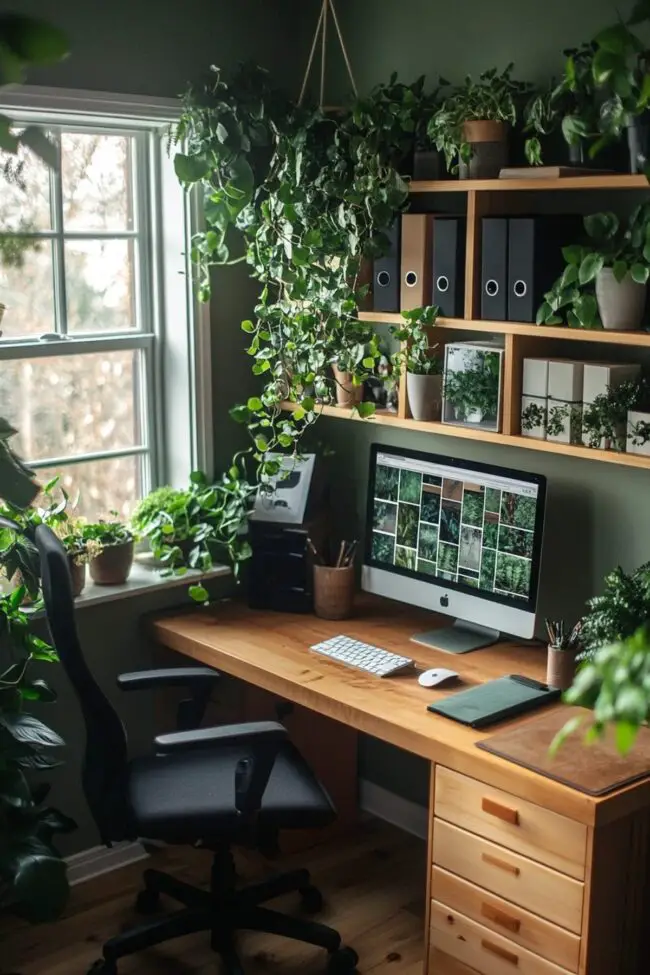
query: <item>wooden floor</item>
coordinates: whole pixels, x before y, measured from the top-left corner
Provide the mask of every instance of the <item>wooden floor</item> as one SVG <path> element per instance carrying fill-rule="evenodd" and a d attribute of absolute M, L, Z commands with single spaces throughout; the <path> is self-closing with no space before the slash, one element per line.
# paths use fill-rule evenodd
<path fill-rule="evenodd" d="M 385 824 L 370 819 L 356 834 L 276 862 L 275 869 L 297 865 L 309 867 L 328 903 L 318 918 L 340 930 L 345 943 L 354 947 L 361 957 L 359 972 L 363 975 L 421 975 L 425 880 L 425 844 Z M 66 916 L 53 925 L 34 927 L 4 922 L 0 928 L 0 972 L 21 975 L 84 975 L 93 961 L 100 956 L 100 944 L 113 934 L 136 921 L 132 903 L 139 886 L 143 861 L 75 887 Z M 243 933 L 240 942 L 240 953 L 247 975 L 322 975 L 325 971 L 325 952 L 267 935 Z M 209 949 L 207 935 L 192 935 L 119 963 L 119 975 L 218 975 L 219 965 Z M 157 853 L 148 863 L 202 886 L 208 877 L 209 855 L 200 851 L 178 849 Z M 250 856 L 238 860 L 239 873 L 247 881 L 269 872 L 268 865 Z M 296 908 L 296 898 L 281 898 L 272 905 L 290 911 Z"/>

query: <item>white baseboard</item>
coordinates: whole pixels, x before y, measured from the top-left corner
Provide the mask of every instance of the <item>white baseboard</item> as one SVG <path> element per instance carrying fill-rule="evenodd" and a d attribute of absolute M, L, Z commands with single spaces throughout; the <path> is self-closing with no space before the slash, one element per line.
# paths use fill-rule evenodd
<path fill-rule="evenodd" d="M 360 805 L 361 809 L 400 828 L 405 831 L 422 839 L 426 839 L 428 834 L 428 812 L 427 808 L 404 798 L 365 779 L 360 779 Z"/>
<path fill-rule="evenodd" d="M 138 842 L 122 842 L 110 848 L 98 846 L 67 857 L 69 884 L 75 885 L 86 881 L 103 874 L 149 857 L 142 845 Z"/>

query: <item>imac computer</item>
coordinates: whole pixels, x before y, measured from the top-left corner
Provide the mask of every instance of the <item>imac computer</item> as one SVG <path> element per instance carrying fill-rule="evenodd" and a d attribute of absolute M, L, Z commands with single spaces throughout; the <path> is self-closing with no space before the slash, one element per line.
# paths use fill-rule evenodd
<path fill-rule="evenodd" d="M 543 476 L 448 457 L 377 445 L 371 447 L 365 551 L 361 585 L 364 590 L 457 618 L 451 626 L 416 635 L 412 639 L 453 653 L 462 653 L 495 643 L 503 633 L 530 639 L 534 636 L 544 516 L 546 480 Z"/>

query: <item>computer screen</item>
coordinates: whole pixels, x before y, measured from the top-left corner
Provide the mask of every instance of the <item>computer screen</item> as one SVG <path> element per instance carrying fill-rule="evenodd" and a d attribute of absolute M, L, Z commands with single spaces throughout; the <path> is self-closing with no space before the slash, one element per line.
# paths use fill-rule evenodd
<path fill-rule="evenodd" d="M 545 498 L 545 480 L 542 476 L 440 456 L 374 445 L 371 452 L 365 566 L 392 574 L 394 584 L 398 576 L 439 586 L 447 594 L 452 591 L 533 613 L 536 608 Z M 416 589 L 407 590 L 397 585 L 395 598 L 410 600 Z M 472 613 L 458 613 L 482 622 L 486 617 L 477 606 Z M 451 612 L 444 599 L 429 607 Z M 424 605 L 421 597 L 412 599 L 418 605 Z M 463 599 L 462 609 L 469 604 Z"/>

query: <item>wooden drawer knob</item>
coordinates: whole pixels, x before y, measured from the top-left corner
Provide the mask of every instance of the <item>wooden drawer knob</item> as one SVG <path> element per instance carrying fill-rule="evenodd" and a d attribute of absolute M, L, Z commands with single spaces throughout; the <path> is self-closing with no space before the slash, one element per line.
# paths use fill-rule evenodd
<path fill-rule="evenodd" d="M 503 805 L 487 797 L 482 797 L 482 811 L 513 825 L 519 825 L 519 814 L 517 810 Z"/>
<path fill-rule="evenodd" d="M 518 955 L 517 955 L 494 943 L 486 939 L 482 939 L 481 945 L 484 950 L 488 951 L 514 966 L 518 966 Z"/>
<path fill-rule="evenodd" d="M 518 867 L 490 854 L 482 853 L 481 857 L 484 862 L 492 866 L 510 873 L 516 876 L 520 876 L 520 870 Z"/>
<path fill-rule="evenodd" d="M 519 933 L 522 921 L 514 917 L 488 903 L 482 903 L 481 910 L 481 915 L 496 924 L 513 933 Z"/>

